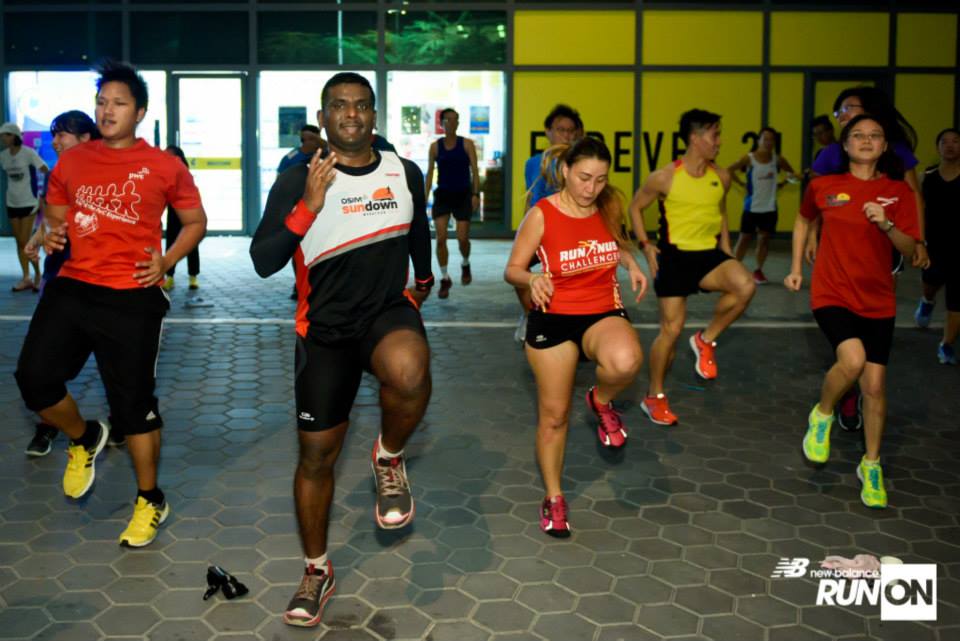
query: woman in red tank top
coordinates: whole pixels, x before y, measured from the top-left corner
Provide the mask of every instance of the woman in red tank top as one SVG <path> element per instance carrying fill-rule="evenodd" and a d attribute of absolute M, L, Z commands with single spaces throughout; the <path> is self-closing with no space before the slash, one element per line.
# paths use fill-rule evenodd
<path fill-rule="evenodd" d="M 537 381 L 538 401 L 537 456 L 546 493 L 540 512 L 540 529 L 555 537 L 569 536 L 568 510 L 560 485 L 575 373 L 580 354 L 596 363 L 597 382 L 586 394 L 586 404 L 598 420 L 598 436 L 603 446 L 615 448 L 624 446 L 628 433 L 612 404 L 613 398 L 632 383 L 642 363 L 642 350 L 624 309 L 616 276 L 618 264 L 626 267 L 638 302 L 647 290 L 647 280 L 631 253 L 622 230 L 623 202 L 619 192 L 607 183 L 612 156 L 602 141 L 586 137 L 572 146 L 556 146 L 543 153 L 555 156 L 558 162 L 545 162 L 544 167 L 555 167 L 557 175 L 550 178 L 560 186 L 559 192 L 534 204 L 519 227 L 505 273 L 505 280 L 516 287 L 529 289 L 535 309 L 529 314 L 525 350 Z M 528 267 L 535 252 L 540 259 L 543 272 L 532 273 Z"/>

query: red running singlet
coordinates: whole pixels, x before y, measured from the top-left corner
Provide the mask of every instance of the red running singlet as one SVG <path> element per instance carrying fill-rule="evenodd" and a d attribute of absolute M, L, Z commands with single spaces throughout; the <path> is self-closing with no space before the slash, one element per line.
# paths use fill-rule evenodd
<path fill-rule="evenodd" d="M 574 218 L 565 214 L 545 198 L 535 203 L 544 215 L 544 230 L 537 253 L 542 265 L 544 274 L 549 274 L 554 287 L 554 294 L 545 312 L 553 314 L 577 315 L 602 313 L 623 308 L 616 272 L 620 259 L 619 245 L 606 227 L 598 210 L 586 218 Z"/>

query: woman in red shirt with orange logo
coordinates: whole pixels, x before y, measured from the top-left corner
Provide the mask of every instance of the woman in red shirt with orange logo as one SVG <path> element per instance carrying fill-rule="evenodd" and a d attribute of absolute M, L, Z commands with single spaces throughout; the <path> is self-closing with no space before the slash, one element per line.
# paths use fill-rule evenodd
<path fill-rule="evenodd" d="M 632 383 L 642 363 L 642 349 L 623 305 L 616 276 L 618 264 L 627 268 L 638 302 L 647 290 L 647 279 L 629 251 L 627 240 L 622 230 L 623 202 L 620 193 L 607 182 L 612 155 L 602 141 L 587 137 L 570 146 L 560 145 L 544 152 L 544 168 L 554 168 L 558 192 L 535 203 L 519 227 L 505 273 L 505 280 L 516 287 L 530 289 L 534 309 L 529 315 L 525 350 L 536 379 L 538 390 L 537 456 L 547 495 L 541 507 L 540 526 L 547 535 L 569 537 L 568 509 L 560 487 L 572 392 L 579 355 L 596 362 L 597 384 L 588 390 L 585 402 L 599 420 L 598 436 L 603 446 L 616 448 L 624 445 L 628 434 L 611 402 L 616 395 Z M 535 253 L 540 259 L 543 272 L 532 273 L 528 267 Z"/>
<path fill-rule="evenodd" d="M 802 283 L 802 261 L 805 241 L 812 222 L 822 219 L 821 239 L 811 283 L 811 306 L 816 321 L 836 352 L 837 360 L 824 379 L 819 402 L 810 412 L 803 448 L 804 456 L 813 463 L 825 463 L 829 456 L 831 430 L 835 406 L 846 391 L 858 380 L 862 391 L 866 452 L 856 470 L 862 483 L 861 500 L 867 507 L 882 508 L 888 504 L 879 459 L 886 409 L 885 377 L 895 324 L 896 306 L 894 278 L 889 268 L 892 248 L 906 256 L 912 255 L 920 234 L 915 193 L 902 179 L 904 167 L 887 144 L 883 123 L 864 113 L 849 121 L 840 135 L 847 172 L 815 178 L 807 189 L 793 231 L 793 251 L 791 272 L 784 281 L 788 289 L 798 292 Z"/>

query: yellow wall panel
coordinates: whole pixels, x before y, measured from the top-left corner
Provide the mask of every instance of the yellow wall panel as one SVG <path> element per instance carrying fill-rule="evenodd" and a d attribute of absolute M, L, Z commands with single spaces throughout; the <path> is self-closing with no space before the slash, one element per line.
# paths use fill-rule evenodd
<path fill-rule="evenodd" d="M 719 114 L 723 117 L 721 148 L 717 163 L 722 166 L 728 166 L 751 150 L 752 140 L 743 141 L 745 134 L 757 131 L 761 125 L 761 73 L 695 72 L 647 72 L 642 76 L 642 111 L 641 180 L 645 179 L 652 169 L 664 166 L 680 155 L 684 148 L 682 141 L 673 142 L 681 113 L 693 108 L 702 108 Z M 744 195 L 743 189 L 734 185 L 727 199 L 728 218 L 731 229 L 738 229 Z M 648 229 L 655 229 L 657 220 L 656 204 L 645 210 L 645 224 Z"/>
<path fill-rule="evenodd" d="M 898 109 L 916 130 L 918 137 L 918 146 L 915 153 L 919 160 L 918 172 L 938 162 L 938 158 L 935 146 L 935 136 L 942 130 L 953 125 L 954 109 L 954 76 L 945 74 L 897 74 L 896 79 L 896 88 L 895 103 Z"/>
<path fill-rule="evenodd" d="M 642 56 L 644 65 L 762 65 L 763 16 L 761 12 L 733 11 L 644 11 L 643 18 Z M 694 47 L 680 43 L 695 43 Z"/>
<path fill-rule="evenodd" d="M 885 13 L 847 12 L 772 12 L 771 17 L 771 63 L 775 65 L 828 66 L 884 66 L 888 65 L 889 15 Z"/>
<path fill-rule="evenodd" d="M 516 72 L 514 76 L 512 152 L 513 186 L 510 202 L 512 213 L 512 228 L 516 229 L 524 214 L 525 187 L 524 182 L 524 164 L 531 155 L 531 144 L 539 151 L 547 147 L 543 124 L 545 117 L 557 103 L 566 103 L 579 111 L 589 135 L 601 135 L 614 156 L 614 165 L 611 169 L 610 182 L 624 192 L 627 199 L 632 195 L 633 174 L 634 86 L 635 75 L 631 72 Z"/>
<path fill-rule="evenodd" d="M 774 73 L 770 75 L 769 92 L 769 125 L 777 129 L 781 137 L 780 155 L 789 162 L 796 172 L 800 172 L 803 165 L 801 156 L 802 152 L 804 131 L 803 108 L 804 76 L 800 73 Z M 782 231 L 791 230 L 800 203 L 801 193 L 799 184 L 787 184 L 778 191 L 777 203 L 779 212 L 777 230 Z"/>
<path fill-rule="evenodd" d="M 958 18 L 956 14 L 917 14 L 904 13 L 898 14 L 896 59 L 898 66 L 954 67 L 956 63 L 957 41 L 957 22 Z"/>
<path fill-rule="evenodd" d="M 521 65 L 592 65 L 634 64 L 636 56 L 636 13 L 632 11 L 516 11 L 514 26 L 514 64 Z"/>

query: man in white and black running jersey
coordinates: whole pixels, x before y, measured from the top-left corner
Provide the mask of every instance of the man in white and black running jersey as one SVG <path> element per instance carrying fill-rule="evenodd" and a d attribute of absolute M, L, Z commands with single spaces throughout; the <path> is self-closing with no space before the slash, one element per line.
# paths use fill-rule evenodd
<path fill-rule="evenodd" d="M 373 448 L 372 462 L 377 489 L 375 518 L 379 528 L 392 529 L 406 526 L 415 515 L 402 450 L 425 412 L 431 389 L 428 347 L 418 308 L 432 287 L 429 227 L 426 216 L 422 173 L 416 165 L 392 152 L 371 149 L 375 112 L 375 95 L 368 81 L 356 73 L 339 73 L 328 81 L 321 92 L 322 125 L 327 135 L 329 155 L 317 154 L 307 166 L 289 168 L 271 188 L 263 218 L 249 249 L 257 272 L 264 278 L 278 271 L 293 257 L 297 270 L 296 355 L 295 394 L 300 455 L 293 486 L 306 571 L 283 617 L 287 624 L 312 627 L 320 621 L 324 604 L 334 590 L 333 568 L 327 558 L 327 528 L 334 487 L 334 466 L 346 436 L 349 414 L 365 369 L 380 381 L 381 433 Z M 415 288 L 405 289 L 410 258 L 414 261 Z"/>
<path fill-rule="evenodd" d="M 755 235 L 759 234 L 756 252 L 756 269 L 753 273 L 754 283 L 763 284 L 768 282 L 763 270 L 768 251 L 770 237 L 776 230 L 778 216 L 777 209 L 777 189 L 784 184 L 778 182 L 779 172 L 786 172 L 788 180 L 798 180 L 789 162 L 776 153 L 777 131 L 766 125 L 760 129 L 755 149 L 728 167 L 732 180 L 746 189 L 739 237 L 734 249 L 735 257 L 742 262 Z M 746 173 L 745 181 L 741 181 L 737 174 L 738 170 Z"/>

